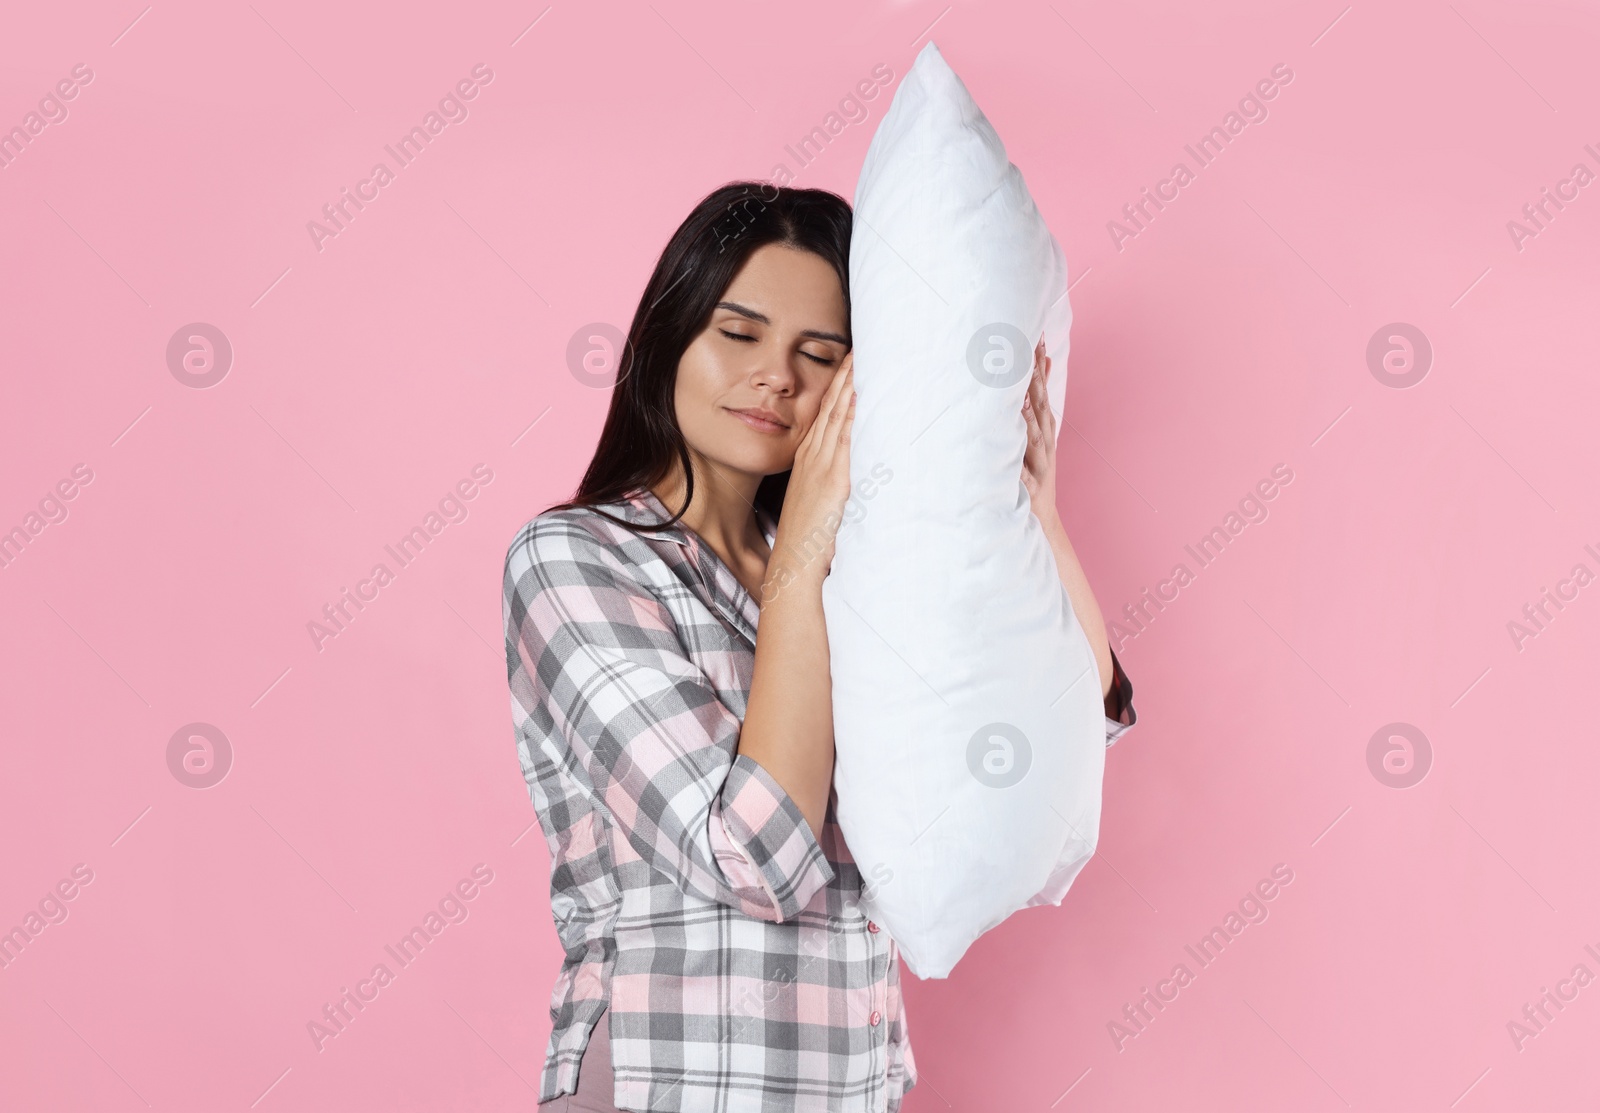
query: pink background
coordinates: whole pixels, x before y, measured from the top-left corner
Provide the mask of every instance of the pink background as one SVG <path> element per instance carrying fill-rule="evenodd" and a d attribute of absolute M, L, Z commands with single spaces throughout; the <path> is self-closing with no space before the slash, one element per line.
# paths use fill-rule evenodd
<path fill-rule="evenodd" d="M 501 558 L 517 526 L 574 486 L 608 400 L 567 371 L 568 340 L 592 321 L 625 326 L 664 238 L 702 194 L 728 179 L 790 173 L 848 196 L 887 94 L 803 170 L 788 150 L 881 62 L 899 79 L 930 34 L 1001 132 L 1078 274 L 1061 496 L 1066 523 L 1110 618 L 1187 563 L 1193 580 L 1120 649 L 1136 688 L 1140 725 L 1109 754 L 1102 846 L 1062 908 L 1023 912 L 979 942 L 946 982 L 908 982 L 909 1029 L 923 1078 L 907 1109 L 1593 1109 L 1600 984 L 1592 982 L 1519 1049 L 1507 1024 L 1600 948 L 1592 697 L 1600 586 L 1587 586 L 1519 647 L 1506 625 L 1600 546 L 1594 343 L 1600 184 L 1591 184 L 1520 246 L 1506 225 L 1600 146 L 1593 68 L 1600 18 L 1593 4 L 1146 4 L 868 5 L 512 4 L 342 8 L 281 0 L 227 4 L 10 5 L 1 17 L 0 127 L 12 128 L 81 62 L 94 77 L 0 174 L 5 405 L 0 408 L 0 530 L 18 526 L 79 463 L 94 477 L 0 574 L 6 776 L 0 782 L 0 930 L 20 923 L 81 862 L 94 877 L 0 974 L 0 1105 L 7 1109 L 530 1110 L 559 954 L 547 902 L 547 856 L 515 759 L 499 631 Z M 306 1026 L 480 862 L 495 880 L 342 1034 L 317 1051 Z M 495 74 L 455 123 L 320 252 L 305 228 L 479 62 Z M 1107 227 L 1280 62 L 1295 75 L 1230 147 L 1120 250 Z M 319 651 L 308 626 L 478 466 L 494 475 L 424 552 Z M 168 370 L 168 339 L 192 321 L 221 329 L 235 356 L 221 383 L 197 390 Z M 1420 383 L 1397 390 L 1368 369 L 1368 339 L 1394 321 L 1422 330 L 1434 356 Z M 226 778 L 199 791 L 168 768 L 169 738 L 195 721 L 218 727 L 233 748 Z M 1295 877 L 1208 969 L 1185 953 L 1279 862 Z M 1400 721 L 1430 740 L 1432 768 L 1410 788 L 1384 785 L 1368 762 L 1369 738 Z M 1208 568 L 1185 553 L 1281 463 L 1295 476 Z M 1181 961 L 1195 979 L 1120 1050 L 1108 1024 Z"/>

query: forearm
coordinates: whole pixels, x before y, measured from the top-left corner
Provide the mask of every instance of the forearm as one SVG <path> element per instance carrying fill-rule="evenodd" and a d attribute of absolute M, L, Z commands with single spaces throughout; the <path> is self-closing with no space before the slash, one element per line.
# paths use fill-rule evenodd
<path fill-rule="evenodd" d="M 737 749 L 760 764 L 797 804 L 819 841 L 832 781 L 834 751 L 829 650 L 821 594 L 822 572 L 813 561 L 810 567 L 791 568 L 778 557 L 781 541 L 769 569 L 761 612 L 750 695 Z"/>
<path fill-rule="evenodd" d="M 1103 700 L 1108 694 L 1112 685 L 1113 667 L 1106 625 L 1097 602 L 1064 528 L 1058 519 L 1045 525 L 1045 531 L 1057 564 L 1060 576 L 1076 616 L 1087 637 L 1099 667 Z"/>

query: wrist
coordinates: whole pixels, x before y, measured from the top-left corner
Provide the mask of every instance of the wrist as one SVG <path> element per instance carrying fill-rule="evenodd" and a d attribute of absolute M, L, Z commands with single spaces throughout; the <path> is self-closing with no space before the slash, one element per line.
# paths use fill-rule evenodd
<path fill-rule="evenodd" d="M 775 535 L 768 564 L 768 574 L 786 572 L 792 578 L 810 578 L 819 583 L 826 575 L 833 555 L 835 538 L 841 523 L 840 515 L 829 513 L 819 521 L 809 522 L 797 516 L 793 521 L 785 520 L 780 523 Z"/>
<path fill-rule="evenodd" d="M 1058 540 L 1066 539 L 1066 533 L 1064 525 L 1053 502 L 1043 506 L 1035 505 L 1033 509 L 1045 534 L 1053 544 Z"/>
<path fill-rule="evenodd" d="M 821 584 L 828 570 L 827 553 L 798 551 L 784 545 L 781 538 L 774 546 L 763 582 L 760 602 L 763 607 L 774 601 L 781 595 L 799 593 L 820 596 Z"/>

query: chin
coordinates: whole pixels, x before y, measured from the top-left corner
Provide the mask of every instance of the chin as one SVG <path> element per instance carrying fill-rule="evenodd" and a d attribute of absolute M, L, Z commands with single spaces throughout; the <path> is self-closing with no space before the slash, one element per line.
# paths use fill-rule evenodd
<path fill-rule="evenodd" d="M 794 461 L 794 454 L 790 452 L 774 451 L 772 445 L 760 446 L 729 446 L 729 451 L 716 454 L 713 458 L 720 466 L 733 471 L 762 478 L 790 470 Z"/>
<path fill-rule="evenodd" d="M 749 473 L 763 478 L 791 470 L 794 461 L 792 456 L 770 457 L 752 463 L 744 469 Z"/>

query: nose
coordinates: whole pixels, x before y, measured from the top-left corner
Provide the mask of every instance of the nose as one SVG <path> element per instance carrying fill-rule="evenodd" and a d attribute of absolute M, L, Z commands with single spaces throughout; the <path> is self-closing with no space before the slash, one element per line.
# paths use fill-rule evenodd
<path fill-rule="evenodd" d="M 796 383 L 796 373 L 781 348 L 762 351 L 759 361 L 751 374 L 751 385 L 758 387 L 763 387 L 781 396 L 787 396 L 793 393 Z"/>

